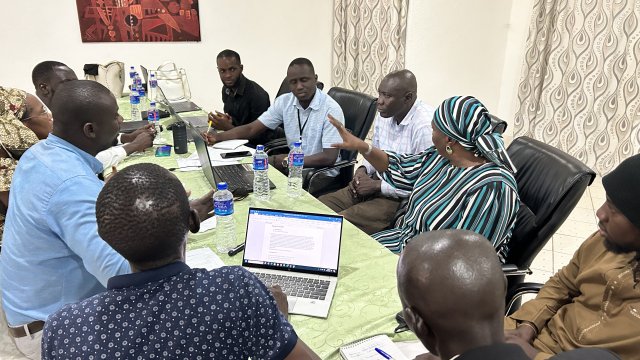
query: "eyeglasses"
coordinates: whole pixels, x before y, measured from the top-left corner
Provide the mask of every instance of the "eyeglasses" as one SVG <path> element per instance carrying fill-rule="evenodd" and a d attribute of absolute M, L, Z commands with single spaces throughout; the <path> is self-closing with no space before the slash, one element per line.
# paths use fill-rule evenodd
<path fill-rule="evenodd" d="M 52 114 L 51 112 L 46 105 L 43 104 L 43 107 L 41 112 L 37 114 L 32 115 L 26 118 L 21 119 L 22 122 L 25 122 L 34 118 L 38 117 L 45 116 L 50 119 L 52 118 Z"/>

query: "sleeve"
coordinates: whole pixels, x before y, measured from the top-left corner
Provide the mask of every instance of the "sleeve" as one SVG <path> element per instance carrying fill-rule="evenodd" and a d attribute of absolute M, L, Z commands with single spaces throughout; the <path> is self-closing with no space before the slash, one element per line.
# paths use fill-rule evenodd
<path fill-rule="evenodd" d="M 398 189 L 392 186 L 388 183 L 386 181 L 382 181 L 381 186 L 381 193 L 386 196 L 388 197 L 397 198 L 408 198 L 411 192 L 406 190 Z"/>
<path fill-rule="evenodd" d="M 418 129 L 414 135 L 414 138 L 412 142 L 412 153 L 418 153 L 427 149 L 428 148 L 433 146 L 432 135 L 432 129 L 430 124 L 422 126 Z"/>
<path fill-rule="evenodd" d="M 399 154 L 390 151 L 386 151 L 389 158 L 389 166 L 386 172 L 382 174 L 382 179 L 397 189 L 404 190 L 409 192 L 413 190 L 414 185 L 423 171 L 424 167 L 431 162 L 427 160 L 435 159 L 435 150 L 431 148 L 420 153 L 414 154 Z"/>
<path fill-rule="evenodd" d="M 52 321 L 51 322 L 52 318 L 56 317 L 56 313 L 52 314 L 45 323 L 42 335 L 41 346 L 41 360 L 53 360 L 57 358 L 55 355 L 56 353 L 57 337 L 55 336 L 56 330 Z"/>
<path fill-rule="evenodd" d="M 528 321 L 533 323 L 540 330 L 544 328 L 547 323 L 557 312 L 560 308 L 569 303 L 571 303 L 573 298 L 579 295 L 579 289 L 576 282 L 577 277 L 583 264 L 583 255 L 587 246 L 593 241 L 595 234 L 580 246 L 569 263 L 560 270 L 545 283 L 535 299 L 529 301 L 523 304 L 519 310 L 508 317 L 516 321 Z"/>
<path fill-rule="evenodd" d="M 343 112 L 339 105 L 335 102 L 336 107 L 332 104 L 327 110 L 327 112 L 322 120 L 323 121 L 322 134 L 322 148 L 327 149 L 332 148 L 331 145 L 337 143 L 341 143 L 342 139 L 339 134 L 337 129 L 328 121 L 328 115 L 331 115 L 339 122 L 344 125 L 345 121 Z"/>
<path fill-rule="evenodd" d="M 249 113 L 249 117 L 248 121 L 253 121 L 257 119 L 264 113 L 269 109 L 270 105 L 269 95 L 264 91 L 258 91 L 255 98 L 253 100 L 250 105 Z"/>
<path fill-rule="evenodd" d="M 378 148 L 380 148 L 380 127 L 379 123 L 380 123 L 378 120 L 380 116 L 378 112 L 374 120 L 374 130 L 372 140 L 372 146 Z M 365 166 L 367 173 L 367 174 L 371 175 L 375 172 L 375 168 L 365 159 L 363 161 L 363 166 Z M 383 183 L 382 192 L 384 195 L 384 181 Z"/>
<path fill-rule="evenodd" d="M 246 289 L 245 294 L 250 297 L 249 302 L 246 306 L 253 311 L 246 311 L 248 322 L 244 324 L 246 330 L 252 334 L 246 348 L 247 356 L 253 359 L 284 359 L 293 349 L 297 343 L 298 338 L 293 328 L 288 322 L 278 308 L 274 298 L 264 284 L 248 271 L 239 267 L 233 267 L 238 273 L 241 284 L 236 284 Z"/>
<path fill-rule="evenodd" d="M 503 242 L 510 237 L 513 226 L 515 224 L 516 214 L 519 207 L 518 195 L 515 190 L 501 181 L 491 181 L 470 192 L 466 199 L 464 208 L 456 228 L 468 230 L 481 234 L 491 241 L 492 245 L 498 250 Z"/>
<path fill-rule="evenodd" d="M 19 161 L 9 158 L 0 158 L 0 192 L 10 191 L 11 184 L 13 175 Z"/>
<path fill-rule="evenodd" d="M 284 108 L 285 104 L 289 98 L 288 95 L 284 95 L 277 98 L 271 106 L 263 113 L 257 119 L 264 124 L 269 129 L 273 130 L 283 123 L 284 119 Z"/>
<path fill-rule="evenodd" d="M 127 261 L 113 249 L 98 235 L 95 208 L 97 198 L 102 186 L 100 181 L 90 179 L 86 176 L 79 176 L 71 179 L 62 184 L 54 193 L 46 210 L 48 214 L 47 221 L 50 227 L 82 261 L 85 268 L 92 275 L 105 287 L 109 278 L 118 275 L 130 273 L 131 269 Z"/>
<path fill-rule="evenodd" d="M 114 146 L 98 153 L 95 157 L 101 162 L 103 166 L 103 170 L 109 169 L 113 166 L 116 166 L 122 161 L 126 158 L 127 154 L 123 146 Z"/>

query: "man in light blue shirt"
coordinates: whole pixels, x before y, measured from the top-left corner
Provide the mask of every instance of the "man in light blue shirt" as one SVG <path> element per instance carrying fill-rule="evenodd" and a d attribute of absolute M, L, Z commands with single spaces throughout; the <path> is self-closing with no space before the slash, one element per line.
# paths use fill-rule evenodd
<path fill-rule="evenodd" d="M 338 132 L 327 120 L 328 115 L 332 115 L 335 119 L 344 124 L 344 116 L 341 108 L 337 102 L 317 88 L 317 76 L 311 62 L 305 58 L 296 58 L 290 64 L 287 71 L 287 79 L 292 92 L 279 96 L 274 102 L 257 120 L 248 124 L 217 134 L 207 133 L 206 137 L 209 144 L 232 139 L 251 139 L 263 133 L 268 129 L 274 129 L 283 123 L 288 145 L 302 138 L 302 148 L 305 155 L 304 166 L 310 168 L 324 167 L 332 165 L 338 160 L 339 152 L 337 148 L 332 148 L 330 144 L 342 142 Z M 277 168 L 282 171 L 287 168 L 287 154 L 271 156 L 270 161 Z"/>
<path fill-rule="evenodd" d="M 21 158 L 14 175 L 9 200 L 15 206 L 10 206 L 6 218 L 3 247 L 0 257 L 0 276 L 3 306 L 9 326 L 9 332 L 21 352 L 31 359 L 40 359 L 40 341 L 45 319 L 65 304 L 76 302 L 105 290 L 108 279 L 112 276 L 129 273 L 130 267 L 126 260 L 98 236 L 95 212 L 96 199 L 104 184 L 98 177 L 104 167 L 94 156 L 99 152 L 110 147 L 118 133 L 121 119 L 115 98 L 106 87 L 96 82 L 84 80 L 75 80 L 59 85 L 51 107 L 56 114 L 52 132 L 47 139 L 31 147 Z M 205 199 L 210 203 L 210 195 Z"/>

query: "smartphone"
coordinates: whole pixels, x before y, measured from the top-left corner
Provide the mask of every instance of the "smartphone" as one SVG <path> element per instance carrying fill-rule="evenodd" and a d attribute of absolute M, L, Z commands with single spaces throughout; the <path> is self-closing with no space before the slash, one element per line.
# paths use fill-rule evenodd
<path fill-rule="evenodd" d="M 251 152 L 247 151 L 240 151 L 236 152 L 222 153 L 220 156 L 224 159 L 234 158 L 241 157 L 246 157 L 251 156 Z"/>
<path fill-rule="evenodd" d="M 165 146 L 160 146 L 156 148 L 155 155 L 157 157 L 166 157 L 171 155 L 171 145 L 163 145 Z"/>

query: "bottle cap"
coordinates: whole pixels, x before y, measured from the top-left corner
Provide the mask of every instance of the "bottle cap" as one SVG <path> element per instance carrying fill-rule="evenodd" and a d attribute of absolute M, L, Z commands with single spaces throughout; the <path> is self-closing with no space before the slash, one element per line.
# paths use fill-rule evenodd
<path fill-rule="evenodd" d="M 294 142 L 294 147 L 300 147 L 301 145 L 301 141 L 298 141 Z"/>
<path fill-rule="evenodd" d="M 217 185 L 217 190 L 221 191 L 223 190 L 227 190 L 228 188 L 228 186 L 226 182 L 219 182 Z"/>
<path fill-rule="evenodd" d="M 156 104 L 156 102 L 154 101 L 150 101 L 150 106 L 155 106 Z"/>
<path fill-rule="evenodd" d="M 263 151 L 264 149 L 264 145 L 257 145 L 256 148 L 257 151 Z"/>

